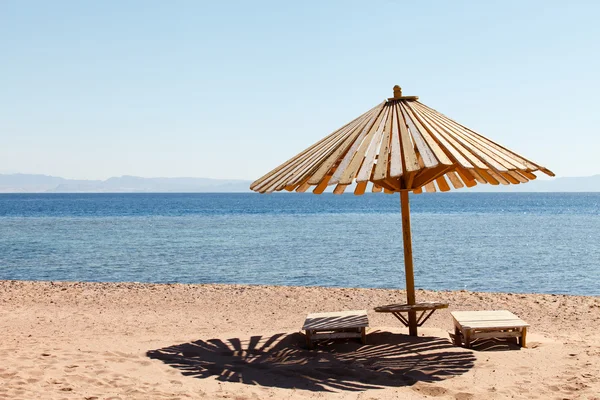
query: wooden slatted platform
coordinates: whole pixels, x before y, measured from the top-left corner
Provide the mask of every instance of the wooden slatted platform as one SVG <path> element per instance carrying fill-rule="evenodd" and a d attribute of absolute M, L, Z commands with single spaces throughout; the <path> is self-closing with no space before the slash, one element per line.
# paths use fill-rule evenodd
<path fill-rule="evenodd" d="M 432 302 L 424 302 L 411 305 L 407 304 L 394 304 L 376 307 L 374 310 L 377 312 L 391 313 L 406 326 L 409 326 L 409 320 L 401 313 L 420 312 L 421 313 L 416 320 L 416 326 L 422 326 L 426 321 L 436 310 L 446 308 L 448 307 L 448 303 Z"/>
<path fill-rule="evenodd" d="M 531 326 L 508 310 L 498 310 L 496 311 L 458 311 L 450 312 L 453 318 L 457 340 L 464 341 L 465 347 L 470 348 L 473 340 L 480 338 L 490 338 L 517 337 L 522 348 L 526 346 L 526 340 L 527 328 Z"/>
<path fill-rule="evenodd" d="M 360 338 L 362 343 L 366 345 L 366 327 L 368 327 L 368 319 L 366 310 L 351 310 L 349 311 L 318 313 L 313 313 L 308 315 L 302 328 L 306 333 L 307 346 L 312 349 L 315 341 L 344 338 Z"/>

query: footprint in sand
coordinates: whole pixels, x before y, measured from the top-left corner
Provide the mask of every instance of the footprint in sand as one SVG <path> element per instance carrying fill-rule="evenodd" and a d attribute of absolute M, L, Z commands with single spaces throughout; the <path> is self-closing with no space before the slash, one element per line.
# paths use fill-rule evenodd
<path fill-rule="evenodd" d="M 473 393 L 465 392 L 460 392 L 455 395 L 455 399 L 458 400 L 471 400 L 474 398 L 474 394 Z"/>
<path fill-rule="evenodd" d="M 411 389 L 423 395 L 427 396 L 438 397 L 447 395 L 449 393 L 448 389 L 442 388 L 444 387 L 419 382 L 412 386 Z"/>

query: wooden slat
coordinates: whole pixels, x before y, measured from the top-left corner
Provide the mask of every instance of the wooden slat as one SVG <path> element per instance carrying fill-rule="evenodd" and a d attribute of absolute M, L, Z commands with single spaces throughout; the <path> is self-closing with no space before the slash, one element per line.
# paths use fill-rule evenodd
<path fill-rule="evenodd" d="M 306 159 L 294 166 L 289 168 L 281 173 L 276 178 L 272 179 L 269 185 L 272 189 L 279 190 L 286 184 L 297 184 L 298 181 L 310 178 L 311 172 L 322 160 L 331 149 L 336 147 L 340 148 L 340 143 L 336 143 L 332 148 L 324 149 L 321 153 L 317 153 Z M 351 143 L 355 137 L 354 135 L 349 135 L 344 142 L 340 142 L 342 147 L 345 143 Z"/>
<path fill-rule="evenodd" d="M 436 183 L 441 192 L 451 191 L 450 190 L 450 188 L 443 175 L 441 176 L 435 180 Z"/>
<path fill-rule="evenodd" d="M 434 182 L 430 182 L 426 184 L 425 183 L 424 187 L 426 191 L 426 192 L 431 193 L 436 192 L 436 189 L 434 184 L 432 183 Z"/>
<path fill-rule="evenodd" d="M 333 175 L 330 183 L 335 184 L 345 182 L 350 183 L 363 160 L 366 151 L 374 134 L 378 131 L 380 126 L 382 130 L 383 128 L 382 124 L 387 113 L 387 107 L 384 107 L 368 130 L 363 130 L 358 138 L 348 150 Z"/>
<path fill-rule="evenodd" d="M 470 169 L 463 169 L 462 171 L 466 172 L 468 174 L 478 183 L 486 184 L 488 183 L 487 180 L 485 180 L 479 172 L 482 170 Z"/>
<path fill-rule="evenodd" d="M 386 178 L 388 170 L 388 166 L 390 166 L 390 140 L 394 130 L 393 126 L 394 125 L 393 112 L 393 108 L 388 116 L 388 120 L 385 129 L 384 134 L 379 150 L 379 154 L 377 158 L 377 163 L 375 167 L 372 179 L 375 180 L 381 180 Z M 357 177 L 357 181 L 360 181 L 359 177 L 361 176 L 360 172 Z M 399 157 L 397 161 L 398 162 L 400 161 Z M 397 126 L 396 128 L 396 135 L 397 133 Z"/>
<path fill-rule="evenodd" d="M 363 114 L 319 141 L 285 162 L 262 177 L 253 182 L 250 188 L 254 190 L 267 179 L 271 177 L 272 175 L 277 173 L 291 164 L 297 162 L 297 160 L 316 150 L 343 135 L 348 129 L 361 123 L 362 120 L 382 106 L 383 102 L 377 106 Z"/>
<path fill-rule="evenodd" d="M 395 178 L 402 176 L 403 172 L 403 163 L 401 158 L 402 156 L 400 145 L 398 111 L 395 105 L 393 107 L 391 136 L 390 141 L 391 141 L 390 160 L 389 176 Z"/>
<path fill-rule="evenodd" d="M 413 187 L 422 187 L 448 172 L 452 167 L 452 166 L 439 165 L 438 167 L 430 169 L 426 169 L 422 171 L 416 175 L 412 184 Z M 410 190 L 412 187 L 409 187 Z"/>
<path fill-rule="evenodd" d="M 373 184 L 372 191 L 374 193 L 380 193 L 383 189 L 382 187 L 376 184 Z"/>
<path fill-rule="evenodd" d="M 379 108 L 372 114 L 370 114 L 367 122 L 363 127 L 356 139 L 351 142 L 352 146 L 348 144 L 339 148 L 334 152 L 330 154 L 328 158 L 318 166 L 318 169 L 313 173 L 308 182 L 312 184 L 319 184 L 322 179 L 328 174 L 339 158 L 353 151 L 354 146 L 358 146 L 364 137 L 381 113 L 384 103 L 382 103 Z"/>
<path fill-rule="evenodd" d="M 302 327 L 303 330 L 332 330 L 350 328 L 359 328 L 368 327 L 368 318 L 366 310 L 349 310 L 345 311 L 337 312 L 313 313 L 308 315 Z"/>
<path fill-rule="evenodd" d="M 456 311 L 453 311 L 449 314 L 458 321 L 462 321 L 466 318 L 474 319 L 478 319 L 484 317 L 492 316 L 496 318 L 518 318 L 515 314 L 508 310 L 473 310 L 475 311 L 467 310 L 460 310 Z"/>
<path fill-rule="evenodd" d="M 421 194 L 422 192 L 422 188 L 420 187 L 418 188 L 413 188 L 412 191 L 414 194 Z"/>
<path fill-rule="evenodd" d="M 556 175 L 551 171 L 545 168 L 540 166 L 539 169 L 541 171 L 547 175 L 553 177 Z"/>
<path fill-rule="evenodd" d="M 456 168 L 455 170 L 458 174 L 467 187 L 471 187 L 476 186 L 477 182 L 471 173 L 467 172 L 472 170 L 468 170 L 460 168 Z"/>
<path fill-rule="evenodd" d="M 431 112 L 427 107 L 421 107 L 419 104 L 417 107 L 422 114 L 428 116 L 433 120 L 437 122 L 437 124 L 446 128 L 446 132 L 463 145 L 470 152 L 488 165 L 501 171 L 518 168 L 515 164 L 496 154 L 491 150 L 468 135 L 461 126 L 457 125 L 443 114 Z"/>
<path fill-rule="evenodd" d="M 418 171 L 420 167 L 417 156 L 415 150 L 413 141 L 410 136 L 406 123 L 397 103 L 395 108 L 398 124 L 400 136 L 400 147 L 402 156 L 404 163 L 404 167 L 407 172 L 413 172 Z"/>
<path fill-rule="evenodd" d="M 288 181 L 295 182 L 307 178 L 305 177 L 311 178 L 313 174 L 321 165 L 330 163 L 332 159 L 334 164 L 337 159 L 336 155 L 344 152 L 356 139 L 359 134 L 359 132 L 367 126 L 370 120 L 364 120 L 350 131 L 342 141 L 342 139 L 328 147 L 306 159 L 292 170 L 292 175 L 285 176 Z"/>
<path fill-rule="evenodd" d="M 497 331 L 491 332 L 480 332 L 476 331 L 476 332 L 471 333 L 471 340 L 478 339 L 500 338 L 509 337 L 521 337 L 522 333 L 520 331 L 498 332 Z M 499 329 L 497 328 L 492 328 L 495 329 Z M 514 327 L 517 328 L 519 327 Z"/>
<path fill-rule="evenodd" d="M 447 140 L 444 134 L 440 131 L 432 124 L 420 115 L 416 110 L 411 107 L 410 102 L 403 105 L 409 112 L 411 117 L 417 120 L 434 141 L 436 141 L 441 150 L 445 153 L 451 162 L 460 164 L 463 168 L 473 168 L 473 164 L 467 160 L 459 150 L 459 149 L 454 146 L 455 142 L 451 140 Z"/>
<path fill-rule="evenodd" d="M 408 117 L 404 109 L 400 106 L 401 113 L 404 121 L 408 127 L 409 131 L 418 150 L 420 156 L 426 168 L 431 168 L 435 167 L 439 165 L 439 163 L 433 152 L 429 147 L 425 141 L 416 127 Z M 404 149 L 403 147 L 402 151 L 410 151 L 410 149 Z M 401 145 L 403 146 L 406 144 L 402 141 Z"/>
<path fill-rule="evenodd" d="M 283 169 L 277 173 L 268 178 L 260 184 L 256 186 L 255 190 L 270 190 L 287 185 L 295 183 L 294 174 L 299 175 L 298 172 L 308 169 L 313 168 L 321 162 L 328 154 L 338 148 L 343 144 L 349 141 L 351 142 L 356 135 L 361 126 L 367 121 L 368 115 L 363 119 L 356 124 L 349 127 L 332 140 L 313 150 L 302 157 L 299 157 Z"/>
<path fill-rule="evenodd" d="M 472 149 L 476 149 L 486 155 L 488 163 L 494 162 L 502 166 L 502 168 L 511 169 L 520 168 L 525 170 L 526 166 L 518 160 L 503 153 L 473 135 L 461 125 L 451 119 L 440 113 L 435 113 L 427 109 L 427 107 L 422 107 L 423 113 L 427 113 L 437 120 L 468 143 Z M 497 166 L 492 164 L 493 167 L 502 171 L 502 169 Z"/>
<path fill-rule="evenodd" d="M 365 193 L 367 185 L 368 182 L 366 181 L 362 182 L 358 182 L 355 188 L 354 193 L 356 195 L 361 195 Z"/>
<path fill-rule="evenodd" d="M 387 107 L 380 127 L 369 141 L 367 151 L 361 166 L 356 177 L 356 181 L 367 181 L 371 176 L 375 160 L 376 152 L 380 149 L 380 145 L 385 132 L 391 125 L 391 118 L 390 107 Z M 343 177 L 351 181 L 353 172 L 347 172 L 343 173 Z M 357 157 L 361 156 L 360 150 Z M 344 180 L 340 181 L 344 183 Z"/>
<path fill-rule="evenodd" d="M 301 193 L 305 192 L 312 186 L 306 182 L 302 184 L 296 189 L 296 192 Z"/>
<path fill-rule="evenodd" d="M 408 172 L 405 176 L 403 180 L 403 183 L 402 188 L 405 189 L 413 187 L 413 185 L 414 179 L 417 174 L 416 170 L 411 172 Z"/>
<path fill-rule="evenodd" d="M 524 176 L 520 173 L 519 172 L 521 171 L 508 171 L 508 173 L 507 174 L 511 176 L 519 182 L 521 183 L 525 183 L 529 181 L 529 179 Z"/>
<path fill-rule="evenodd" d="M 382 181 L 377 181 L 380 182 L 386 185 L 389 189 L 394 191 L 397 192 L 401 190 L 402 190 L 402 188 L 400 178 L 393 178 L 389 177 Z"/>
<path fill-rule="evenodd" d="M 455 189 L 459 189 L 464 187 L 464 183 L 461 181 L 459 177 L 455 171 L 448 171 L 446 175 L 449 179 Z"/>
<path fill-rule="evenodd" d="M 505 328 L 503 329 L 516 328 L 527 327 L 530 325 L 525 322 L 521 320 L 517 319 L 518 320 L 513 320 L 497 321 L 493 320 L 485 321 L 468 321 L 460 322 L 461 326 L 466 329 L 496 329 Z"/>
<path fill-rule="evenodd" d="M 510 183 L 510 181 L 506 179 L 503 175 L 503 173 L 491 169 L 485 171 L 500 183 L 500 184 L 505 185 L 509 185 Z"/>
<path fill-rule="evenodd" d="M 476 170 L 468 170 L 475 176 L 472 172 L 476 171 L 477 174 L 486 182 L 492 185 L 499 185 L 499 182 L 493 177 L 485 170 L 481 169 L 476 169 Z"/>
<path fill-rule="evenodd" d="M 335 194 L 343 194 L 348 185 L 344 184 L 338 184 L 335 188 L 333 192 Z"/>
<path fill-rule="evenodd" d="M 507 171 L 509 172 L 502 173 L 502 177 L 509 181 L 512 184 L 518 184 L 522 183 L 522 182 L 510 173 L 515 171 Z"/>
<path fill-rule="evenodd" d="M 325 190 L 327 187 L 332 175 L 330 174 L 329 174 L 317 185 L 313 191 L 314 194 L 322 194 Z"/>
<path fill-rule="evenodd" d="M 472 134 L 477 136 L 480 140 L 484 141 L 488 144 L 504 154 L 509 157 L 514 159 L 527 167 L 527 169 L 534 170 L 539 170 L 551 176 L 555 176 L 553 172 L 548 170 L 543 167 L 503 146 L 492 140 L 467 127 L 445 116 L 445 118 L 449 119 L 456 124 L 471 132 Z M 417 102 L 420 105 L 434 112 L 443 115 L 437 111 L 421 103 Z"/>
<path fill-rule="evenodd" d="M 399 104 L 404 114 L 404 116 L 409 126 L 414 126 L 419 132 L 422 138 L 426 141 L 428 146 L 432 151 L 437 159 L 439 163 L 446 165 L 452 165 L 453 161 L 449 158 L 445 151 L 440 147 L 437 141 L 433 139 L 431 135 L 414 115 L 404 102 L 400 102 Z"/>
<path fill-rule="evenodd" d="M 451 137 L 462 144 L 462 146 L 472 154 L 491 167 L 503 172 L 509 169 L 517 168 L 516 166 L 499 157 L 489 150 L 467 136 L 461 128 L 451 124 L 450 120 L 441 114 L 434 114 L 423 108 L 419 108 L 423 115 L 428 115 L 440 125 L 446 127 Z"/>
<path fill-rule="evenodd" d="M 420 118 L 427 122 L 432 129 L 434 129 L 437 137 L 442 138 L 450 145 L 454 148 L 454 150 L 462 157 L 455 156 L 458 163 L 464 168 L 474 168 L 472 167 L 486 168 L 486 165 L 478 158 L 473 156 L 470 151 L 465 148 L 459 141 L 455 140 L 451 132 L 445 127 L 439 124 L 429 116 L 421 112 L 415 107 L 415 112 L 418 116 Z"/>
<path fill-rule="evenodd" d="M 517 172 L 530 180 L 534 180 L 537 179 L 537 176 L 531 172 L 530 171 L 526 171 L 520 170 Z"/>
<path fill-rule="evenodd" d="M 362 337 L 362 332 L 341 332 L 323 333 L 319 333 L 319 332 L 311 335 L 311 341 L 316 340 L 326 340 L 339 339 L 354 338 L 358 338 Z"/>
<path fill-rule="evenodd" d="M 389 191 L 398 191 L 398 189 L 392 184 L 388 183 L 388 181 L 387 180 L 383 180 L 381 181 L 377 181 L 377 183 L 382 189 L 383 190 L 387 189 Z"/>

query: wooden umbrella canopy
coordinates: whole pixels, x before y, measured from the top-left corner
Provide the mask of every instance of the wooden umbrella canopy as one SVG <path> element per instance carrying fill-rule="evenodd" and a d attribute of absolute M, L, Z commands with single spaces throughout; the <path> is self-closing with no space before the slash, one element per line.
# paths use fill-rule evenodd
<path fill-rule="evenodd" d="M 372 191 L 390 193 L 400 192 L 407 294 L 408 304 L 415 305 L 415 300 L 408 192 L 418 193 L 450 190 L 450 183 L 455 189 L 474 186 L 478 183 L 497 185 L 521 184 L 537 178 L 534 172 L 540 171 L 550 176 L 555 176 L 551 171 L 496 143 L 420 102 L 416 96 L 403 96 L 400 86 L 394 86 L 394 97 L 388 99 L 342 127 L 252 183 L 250 189 L 262 193 L 285 190 L 289 191 L 304 192 L 312 187 L 315 194 L 322 194 L 327 186 L 335 185 L 333 193 L 342 194 L 349 185 L 356 183 L 354 194 L 361 195 L 366 191 L 368 182 L 372 182 Z M 417 334 L 416 313 L 409 313 L 409 328 L 412 335 Z"/>

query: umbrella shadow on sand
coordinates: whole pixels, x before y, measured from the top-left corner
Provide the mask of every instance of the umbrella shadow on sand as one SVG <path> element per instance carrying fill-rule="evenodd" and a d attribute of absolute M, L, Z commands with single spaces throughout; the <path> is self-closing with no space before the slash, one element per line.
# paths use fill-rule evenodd
<path fill-rule="evenodd" d="M 356 341 L 322 343 L 313 351 L 305 349 L 305 338 L 301 333 L 277 334 L 268 337 L 254 336 L 246 340 L 238 338 L 201 340 L 148 351 L 147 356 L 152 359 L 157 359 L 172 367 L 180 370 L 183 375 L 202 379 L 212 377 L 220 381 L 234 382 L 271 387 L 290 388 L 313 391 L 332 391 L 336 390 L 357 391 L 387 387 L 398 387 L 412 385 L 419 381 L 434 382 L 465 373 L 474 365 L 475 357 L 471 351 L 453 346 L 449 340 L 435 337 L 413 337 L 405 335 L 376 331 L 367 336 L 368 345 L 363 345 Z"/>

